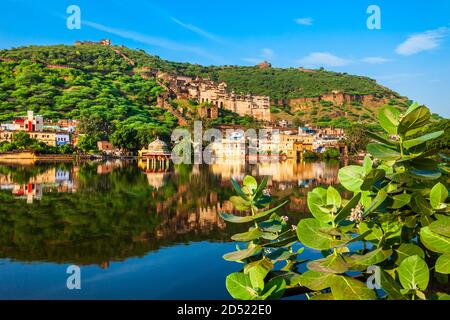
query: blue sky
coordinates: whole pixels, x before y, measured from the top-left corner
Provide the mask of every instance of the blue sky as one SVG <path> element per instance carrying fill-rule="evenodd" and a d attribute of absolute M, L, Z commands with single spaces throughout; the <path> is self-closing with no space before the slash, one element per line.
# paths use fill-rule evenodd
<path fill-rule="evenodd" d="M 322 67 L 331 70 L 372 77 L 382 84 L 429 107 L 435 112 L 450 118 L 450 0 L 419 1 L 387 0 L 306 1 L 300 0 L 259 1 L 249 0 L 206 1 L 202 0 L 181 1 L 131 0 L 52 0 L 45 1 L 17 0 L 3 0 L 0 15 L 0 49 L 32 44 L 70 44 L 77 40 L 95 40 L 109 37 L 114 43 L 142 49 L 170 60 L 206 64 L 255 65 L 258 61 L 267 60 L 278 67 Z M 78 5 L 81 10 L 81 30 L 71 30 L 66 27 L 67 9 L 68 5 Z M 368 30 L 366 23 L 370 15 L 366 12 L 369 5 L 377 5 L 381 10 L 381 30 Z"/>

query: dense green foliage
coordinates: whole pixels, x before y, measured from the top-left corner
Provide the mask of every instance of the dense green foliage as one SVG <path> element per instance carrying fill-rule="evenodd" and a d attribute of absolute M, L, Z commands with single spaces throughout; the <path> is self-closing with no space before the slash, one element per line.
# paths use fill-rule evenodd
<path fill-rule="evenodd" d="M 359 124 L 355 124 L 345 129 L 345 142 L 348 148 L 350 154 L 356 154 L 361 151 L 366 150 L 367 145 L 370 141 L 370 137 L 366 134 L 367 128 L 365 125 Z"/>
<path fill-rule="evenodd" d="M 427 149 L 427 143 L 443 135 L 444 131 L 426 133 L 431 117 L 429 109 L 414 103 L 404 114 L 389 106 L 381 109 L 379 115 L 380 124 L 390 137 L 368 134 L 379 142 L 368 144 L 367 149 L 374 158 L 376 166 L 370 157 L 366 157 L 362 166 L 351 165 L 340 169 L 338 176 L 342 186 L 353 194 L 351 200 L 343 199 L 335 187 L 317 188 L 308 193 L 307 204 L 313 217 L 300 220 L 296 227 L 290 228 L 285 217 L 281 217 L 275 213 L 282 205 L 267 210 L 272 198 L 264 193 L 267 177 L 260 184 L 251 176 L 245 176 L 242 187 L 232 180 L 237 195 L 229 198 L 237 210 L 252 212 L 246 216 L 221 213 L 223 219 L 232 223 L 254 223 L 247 232 L 234 235 L 233 240 L 246 243 L 246 247 L 237 246 L 237 251 L 225 254 L 223 259 L 244 263 L 243 270 L 228 275 L 225 286 L 235 299 L 276 299 L 301 288 L 309 299 L 344 300 L 401 299 L 449 299 L 448 276 L 450 272 L 450 207 L 448 201 L 448 189 L 450 166 L 450 156 Z M 304 246 L 322 253 L 323 258 L 310 261 L 300 259 Z M 296 248 L 298 240 L 303 247 Z M 278 267 L 281 262 L 286 263 L 282 268 Z"/>
<path fill-rule="evenodd" d="M 124 53 L 136 61 L 141 65 L 149 66 L 157 70 L 161 70 L 166 72 L 177 73 L 189 76 L 198 76 L 208 78 L 215 81 L 225 81 L 230 89 L 239 92 L 267 95 L 274 99 L 286 99 L 302 97 L 313 97 L 336 90 L 339 90 L 351 94 L 392 94 L 394 93 L 379 85 L 372 79 L 366 77 L 354 76 L 343 73 L 339 73 L 322 70 L 314 70 L 311 72 L 305 72 L 295 68 L 272 68 L 262 69 L 258 67 L 234 66 L 203 66 L 195 64 L 171 62 L 158 57 L 149 55 L 142 51 L 131 50 L 126 48 L 120 48 Z"/>
<path fill-rule="evenodd" d="M 54 120 L 63 118 L 82 119 L 86 124 L 81 129 L 82 133 L 95 134 L 91 139 L 105 139 L 114 129 L 123 126 L 130 126 L 144 133 L 158 133 L 165 134 L 177 125 L 177 121 L 172 114 L 156 106 L 156 97 L 162 90 L 154 78 L 144 79 L 139 75 L 132 73 L 132 66 L 110 48 L 96 45 L 85 45 L 79 47 L 69 46 L 31 47 L 0 51 L 0 57 L 5 57 L 12 61 L 0 61 L 0 121 L 8 121 L 17 115 L 23 115 L 28 110 L 33 110 L 48 119 Z M 62 65 L 62 68 L 50 68 L 50 65 Z M 145 142 L 155 137 L 149 136 Z M 98 119 L 104 122 L 99 125 Z"/>

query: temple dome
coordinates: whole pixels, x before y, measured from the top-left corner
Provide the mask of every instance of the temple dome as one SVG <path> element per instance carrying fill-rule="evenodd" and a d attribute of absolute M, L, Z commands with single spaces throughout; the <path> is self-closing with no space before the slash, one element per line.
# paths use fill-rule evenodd
<path fill-rule="evenodd" d="M 158 155 L 159 154 L 164 155 L 171 154 L 171 152 L 169 148 L 165 142 L 159 139 L 159 137 L 157 137 L 157 139 L 152 142 L 148 145 L 148 149 L 147 151 L 152 154 Z"/>

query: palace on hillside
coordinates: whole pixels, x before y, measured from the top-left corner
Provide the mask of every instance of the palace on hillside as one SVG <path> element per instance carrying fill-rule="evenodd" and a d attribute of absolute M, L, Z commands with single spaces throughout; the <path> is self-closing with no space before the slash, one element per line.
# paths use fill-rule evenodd
<path fill-rule="evenodd" d="M 219 108 L 223 108 L 234 112 L 243 116 L 248 115 L 262 121 L 271 122 L 270 105 L 270 97 L 250 94 L 239 94 L 228 90 L 225 82 L 217 83 L 208 79 L 198 78 L 193 78 L 185 76 L 172 76 L 166 73 L 161 73 L 157 76 L 170 84 L 169 85 L 178 99 L 191 99 L 201 103 L 209 104 L 212 108 L 208 113 L 208 117 L 213 118 L 217 117 Z"/>

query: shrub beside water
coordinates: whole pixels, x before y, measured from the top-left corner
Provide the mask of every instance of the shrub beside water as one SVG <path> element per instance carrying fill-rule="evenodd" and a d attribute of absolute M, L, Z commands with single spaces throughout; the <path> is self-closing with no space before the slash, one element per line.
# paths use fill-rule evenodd
<path fill-rule="evenodd" d="M 369 143 L 367 150 L 374 158 L 366 157 L 362 166 L 353 165 L 342 168 L 338 174 L 341 185 L 353 194 L 350 200 L 344 199 L 334 187 L 317 188 L 307 194 L 307 204 L 312 217 L 303 219 L 295 226 L 290 225 L 288 218 L 277 213 L 285 203 L 269 209 L 272 199 L 265 189 L 268 180 L 267 176 L 259 183 L 251 176 L 245 176 L 242 186 L 231 180 L 237 195 L 229 198 L 237 210 L 250 213 L 244 217 L 220 212 L 222 218 L 231 223 L 246 223 L 251 224 L 247 232 L 232 235 L 232 239 L 240 243 L 236 251 L 225 254 L 224 259 L 241 263 L 244 267 L 226 277 L 226 287 L 232 298 L 248 300 L 278 299 L 296 292 L 306 292 L 309 299 L 345 300 L 394 299 L 450 299 L 448 280 L 450 272 L 450 206 L 448 202 L 449 156 L 427 148 L 427 143 L 443 135 L 443 131 L 427 132 L 431 115 L 426 107 L 414 104 L 403 114 L 389 105 L 381 109 L 379 115 L 380 126 L 386 131 L 385 136 L 368 134 L 377 142 Z M 303 257 L 304 247 L 317 250 L 324 257 L 312 261 Z"/>

